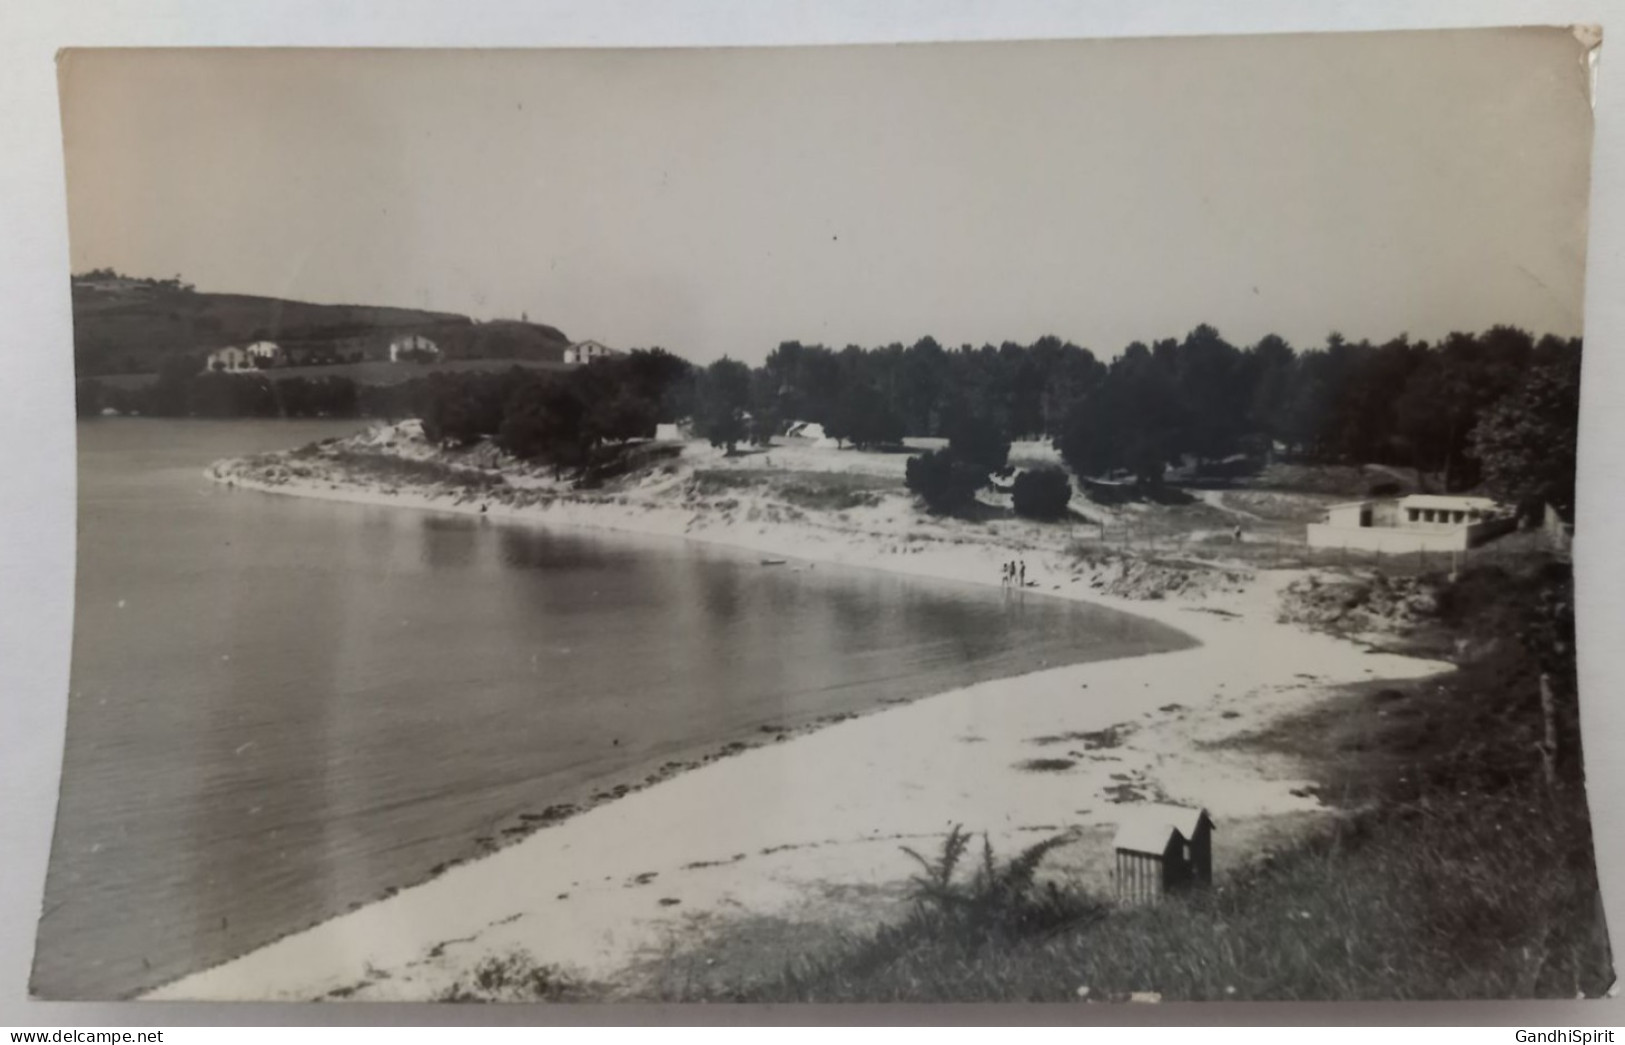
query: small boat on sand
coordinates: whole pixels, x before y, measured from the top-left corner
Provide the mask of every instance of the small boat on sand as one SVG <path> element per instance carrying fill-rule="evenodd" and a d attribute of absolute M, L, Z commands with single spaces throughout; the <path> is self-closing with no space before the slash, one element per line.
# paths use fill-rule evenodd
<path fill-rule="evenodd" d="M 785 565 L 787 560 L 783 558 L 762 558 L 759 565 L 768 566 Z"/>

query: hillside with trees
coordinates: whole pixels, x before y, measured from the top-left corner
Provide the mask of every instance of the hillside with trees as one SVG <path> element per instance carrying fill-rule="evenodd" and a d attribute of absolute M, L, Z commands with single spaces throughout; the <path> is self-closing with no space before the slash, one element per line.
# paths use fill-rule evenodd
<path fill-rule="evenodd" d="M 123 374 L 157 373 L 165 360 L 179 355 L 199 358 L 220 347 L 264 340 L 305 345 L 344 344 L 351 353 L 359 341 L 377 355 L 386 352 L 389 339 L 418 333 L 433 340 L 450 359 L 497 358 L 557 362 L 570 342 L 560 330 L 543 324 L 506 320 L 479 323 L 459 314 L 388 307 L 313 303 L 269 297 L 201 292 L 177 278 L 165 280 L 133 278 L 104 268 L 72 277 L 72 297 L 76 372 L 81 378 Z"/>

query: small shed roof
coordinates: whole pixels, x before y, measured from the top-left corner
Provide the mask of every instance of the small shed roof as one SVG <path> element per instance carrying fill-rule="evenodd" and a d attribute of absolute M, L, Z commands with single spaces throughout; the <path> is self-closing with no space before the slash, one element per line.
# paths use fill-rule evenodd
<path fill-rule="evenodd" d="M 1179 832 L 1171 824 L 1147 820 L 1134 820 L 1120 826 L 1113 840 L 1113 849 L 1154 855 L 1160 857 L 1165 855 L 1170 845 L 1177 839 Z"/>
<path fill-rule="evenodd" d="M 1166 823 L 1178 830 L 1186 839 L 1193 839 L 1204 819 L 1211 828 L 1212 820 L 1205 808 L 1155 803 L 1143 806 L 1139 811 L 1140 817 L 1148 821 Z"/>
<path fill-rule="evenodd" d="M 1212 820 L 1204 808 L 1154 803 L 1137 807 L 1132 814 L 1120 827 L 1114 839 L 1114 848 L 1162 856 L 1175 835 L 1186 841 L 1194 840 L 1204 821 L 1211 830 Z"/>

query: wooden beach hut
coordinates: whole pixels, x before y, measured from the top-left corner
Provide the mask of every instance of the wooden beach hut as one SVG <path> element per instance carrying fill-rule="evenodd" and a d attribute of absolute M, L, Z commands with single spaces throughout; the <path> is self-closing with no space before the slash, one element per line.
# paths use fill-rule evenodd
<path fill-rule="evenodd" d="M 1113 841 L 1115 856 L 1114 877 L 1118 901 L 1128 904 L 1155 903 L 1168 893 L 1191 887 L 1204 887 L 1212 883 L 1211 838 L 1214 825 L 1206 809 L 1156 804 L 1138 808 L 1132 818 L 1121 825 Z"/>

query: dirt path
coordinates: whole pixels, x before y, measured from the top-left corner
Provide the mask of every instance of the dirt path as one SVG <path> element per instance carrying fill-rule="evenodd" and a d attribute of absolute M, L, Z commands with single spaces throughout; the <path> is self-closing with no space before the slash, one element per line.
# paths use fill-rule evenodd
<path fill-rule="evenodd" d="M 1213 508 L 1241 519 L 1256 522 L 1264 522 L 1263 518 L 1255 513 L 1235 507 L 1225 502 L 1223 497 L 1224 491 L 1203 489 L 1192 491 L 1202 502 Z"/>

